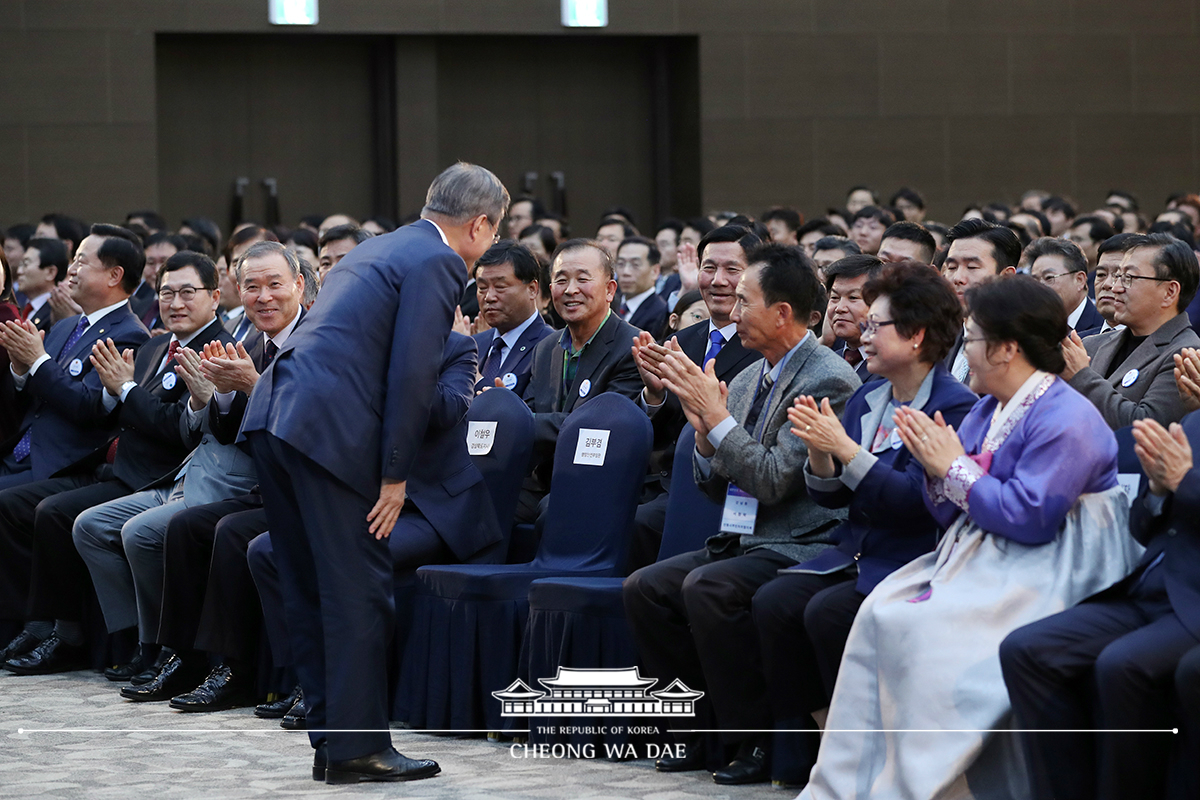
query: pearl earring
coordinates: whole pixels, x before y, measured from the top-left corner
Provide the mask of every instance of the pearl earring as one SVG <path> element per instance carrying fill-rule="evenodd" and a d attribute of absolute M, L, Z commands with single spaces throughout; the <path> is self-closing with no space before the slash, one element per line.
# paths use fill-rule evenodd
<path fill-rule="evenodd" d="M 915 342 L 912 346 L 914 350 L 918 349 L 919 345 L 916 343 Z"/>

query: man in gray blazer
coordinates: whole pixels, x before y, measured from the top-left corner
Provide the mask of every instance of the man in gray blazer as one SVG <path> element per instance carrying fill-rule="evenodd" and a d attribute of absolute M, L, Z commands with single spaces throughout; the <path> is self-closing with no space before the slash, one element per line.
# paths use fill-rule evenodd
<path fill-rule="evenodd" d="M 732 315 L 743 345 L 764 357 L 744 370 L 724 389 L 710 367 L 704 372 L 675 348 L 661 349 L 656 360 L 661 379 L 678 398 L 697 433 L 694 467 L 699 487 L 726 507 L 721 533 L 709 539 L 705 549 L 680 555 L 638 570 L 625 581 L 623 593 L 628 618 L 648 673 L 668 685 L 674 678 L 706 692 L 726 742 L 739 745 L 737 759 L 713 775 L 718 784 L 765 782 L 769 775 L 767 735 L 741 733 L 771 729 L 772 722 L 751 611 L 753 594 L 782 569 L 817 555 L 832 544 L 832 531 L 845 513 L 818 507 L 807 495 L 802 472 L 807 454 L 804 442 L 791 433 L 786 414 L 796 398 L 805 395 L 826 399 L 838 414 L 860 383 L 850 364 L 819 343 L 806 327 L 819 288 L 813 268 L 799 248 L 769 243 L 753 250 L 737 290 L 738 303 Z M 679 737 L 687 755 L 657 761 L 659 771 L 699 770 L 706 764 L 697 738 Z M 689 727 L 705 727 L 688 720 Z"/>
<path fill-rule="evenodd" d="M 1130 425 L 1135 419 L 1151 418 L 1165 426 L 1180 420 L 1186 412 L 1174 380 L 1174 355 L 1186 347 L 1200 347 L 1200 339 L 1191 327 L 1185 309 L 1195 295 L 1200 278 L 1200 267 L 1190 246 L 1166 234 L 1140 235 L 1131 240 L 1120 266 L 1108 276 L 1115 303 L 1115 321 L 1126 326 L 1122 331 L 1080 339 L 1073 331 L 1062 345 L 1067 367 L 1061 376 L 1096 406 L 1113 430 Z"/>

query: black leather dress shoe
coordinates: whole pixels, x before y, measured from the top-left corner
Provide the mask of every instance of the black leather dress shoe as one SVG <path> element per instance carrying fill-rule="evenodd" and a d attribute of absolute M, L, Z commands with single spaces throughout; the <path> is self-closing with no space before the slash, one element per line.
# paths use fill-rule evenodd
<path fill-rule="evenodd" d="M 766 782 L 770 776 L 767 753 L 762 747 L 755 747 L 749 753 L 741 754 L 732 762 L 724 768 L 713 773 L 714 783 L 725 785 L 740 785 Z"/>
<path fill-rule="evenodd" d="M 236 674 L 228 665 L 222 664 L 213 668 L 201 684 L 190 692 L 172 698 L 169 702 L 170 707 L 185 712 L 211 712 L 253 704 L 253 687 L 241 671 Z"/>
<path fill-rule="evenodd" d="M 24 675 L 37 675 L 59 673 L 85 668 L 85 659 L 84 648 L 80 645 L 70 645 L 53 633 L 25 655 L 14 657 L 3 663 L 3 667 L 13 673 Z"/>
<path fill-rule="evenodd" d="M 167 700 L 196 685 L 203 673 L 197 674 L 197 667 L 185 662 L 176 654 L 172 654 L 166 661 L 154 680 L 140 686 L 129 685 L 121 688 L 120 693 L 123 698 L 139 702 Z"/>
<path fill-rule="evenodd" d="M 175 654 L 174 650 L 168 647 L 161 647 L 154 661 L 145 666 L 142 671 L 134 675 L 130 678 L 129 683 L 134 686 L 139 686 L 147 684 L 156 678 L 164 665 Z"/>
<path fill-rule="evenodd" d="M 306 719 L 307 707 L 302 695 L 297 702 L 283 717 L 280 721 L 280 727 L 289 730 L 303 730 L 307 729 Z"/>
<path fill-rule="evenodd" d="M 303 697 L 301 688 L 298 684 L 289 695 L 280 697 L 274 701 L 257 705 L 254 712 L 256 717 L 267 719 L 279 719 L 286 715 Z"/>
<path fill-rule="evenodd" d="M 312 775 L 314 781 L 324 781 L 326 776 L 327 762 L 327 746 L 325 741 L 322 741 L 314 751 L 314 757 Z"/>
<path fill-rule="evenodd" d="M 347 784 L 368 781 L 399 781 L 414 780 L 431 777 L 440 772 L 440 767 L 435 761 L 410 759 L 397 752 L 394 748 L 390 747 L 383 751 L 353 759 L 342 761 L 328 761 L 325 773 L 326 784 Z"/>
<path fill-rule="evenodd" d="M 104 670 L 104 677 L 110 681 L 119 682 L 128 682 L 151 666 L 155 662 L 149 656 L 155 652 L 155 647 L 149 644 L 139 643 L 131 660 L 126 664 L 110 667 Z"/>
<path fill-rule="evenodd" d="M 23 630 L 0 651 L 0 664 L 20 656 L 26 655 L 36 647 L 42 640 L 27 631 Z"/>

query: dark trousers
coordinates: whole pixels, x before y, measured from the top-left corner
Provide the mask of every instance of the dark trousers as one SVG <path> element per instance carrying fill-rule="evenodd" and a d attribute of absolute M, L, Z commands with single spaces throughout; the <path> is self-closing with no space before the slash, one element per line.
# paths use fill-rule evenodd
<path fill-rule="evenodd" d="M 132 489 L 119 480 L 107 480 L 81 485 L 48 496 L 36 505 L 34 519 L 33 554 L 27 619 L 40 620 L 59 619 L 73 621 L 81 620 L 83 604 L 91 592 L 91 577 L 86 565 L 76 550 L 72 536 L 72 530 L 76 516 L 89 508 L 130 494 Z M 24 489 L 38 485 L 27 484 Z"/>
<path fill-rule="evenodd" d="M 1085 603 L 1012 632 L 1001 644 L 1000 659 L 1018 727 L 1048 731 L 1020 735 L 1030 768 L 1035 797 L 1062 800 L 1102 798 L 1162 797 L 1173 736 L 1168 733 L 1054 733 L 1052 729 L 1167 729 L 1172 727 L 1171 697 L 1175 670 L 1181 656 L 1198 643 L 1173 612 L 1158 571 L 1136 595 L 1122 594 Z"/>
<path fill-rule="evenodd" d="M 1177 749 L 1180 755 L 1173 779 L 1172 800 L 1193 799 L 1200 796 L 1200 646 L 1192 648 L 1180 661 L 1175 671 L 1175 688 L 1181 711 L 1180 727 L 1182 741 Z"/>
<path fill-rule="evenodd" d="M 628 560 L 629 571 L 634 571 L 654 563 L 657 559 L 665 525 L 666 511 L 669 500 L 669 492 L 664 492 L 638 506 L 635 516 L 634 533 L 630 545 Z"/>
<path fill-rule="evenodd" d="M 223 655 L 245 658 L 253 658 L 253 651 L 247 656 L 205 646 L 198 641 L 202 627 L 210 631 L 224 627 L 257 624 L 257 602 L 251 585 L 250 603 L 237 608 L 225 617 L 209 615 L 206 625 L 202 625 L 213 567 L 215 567 L 214 544 L 217 528 L 226 518 L 244 513 L 255 514 L 262 518 L 261 499 L 257 494 L 245 496 L 187 508 L 174 515 L 169 523 L 164 543 L 164 589 L 161 619 L 157 639 L 159 643 L 177 650 L 203 649 Z M 247 615 L 247 609 L 252 623 L 242 623 L 235 619 Z M 221 638 L 218 632 L 213 638 Z"/>
<path fill-rule="evenodd" d="M 623 594 L 626 614 L 648 675 L 658 678 L 664 686 L 677 678 L 693 689 L 703 688 L 727 743 L 741 742 L 746 736 L 744 732 L 771 728 L 772 714 L 765 681 L 757 631 L 751 616 L 751 602 L 759 587 L 777 577 L 778 570 L 795 564 L 793 559 L 763 548 L 742 555 L 716 556 L 705 550 L 682 554 L 636 571 L 624 581 Z"/>
<path fill-rule="evenodd" d="M 367 516 L 374 504 L 299 451 L 269 433 L 257 432 L 250 435 L 273 547 L 279 565 L 285 614 L 295 667 L 308 704 L 308 726 L 313 747 L 327 740 L 329 760 L 342 761 L 381 751 L 391 746 L 387 704 L 387 656 L 394 619 L 391 558 L 386 540 L 378 540 L 368 532 Z"/>
<path fill-rule="evenodd" d="M 282 590 L 278 568 L 269 534 L 263 534 L 250 541 L 247 552 L 247 563 L 258 593 L 266 632 L 274 663 L 278 667 L 294 667 L 294 661 L 284 615 Z"/>
<path fill-rule="evenodd" d="M 825 575 L 796 573 L 779 576 L 760 588 L 753 598 L 753 616 L 761 648 L 768 695 L 771 699 L 776 728 L 786 731 L 775 734 L 772 767 L 774 779 L 790 783 L 804 783 L 815 764 L 820 738 L 812 713 L 828 706 L 845 641 L 857 610 L 865 597 L 855 589 L 853 574 L 841 572 Z M 820 636 L 819 646 L 815 639 L 814 632 Z"/>
<path fill-rule="evenodd" d="M 41 501 L 54 494 L 91 483 L 91 476 L 51 479 L 15 485 L 0 491 L 0 619 L 28 620 L 31 576 L 33 569 L 36 509 Z M 73 557 L 83 563 L 68 535 L 69 552 L 63 554 L 64 561 Z"/>

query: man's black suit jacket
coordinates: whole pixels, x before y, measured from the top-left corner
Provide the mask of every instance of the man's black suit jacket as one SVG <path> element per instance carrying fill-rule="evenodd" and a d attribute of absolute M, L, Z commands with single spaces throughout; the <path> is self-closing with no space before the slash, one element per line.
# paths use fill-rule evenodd
<path fill-rule="evenodd" d="M 656 471 L 663 490 L 669 490 L 674 450 L 678 437 L 687 421 L 678 398 L 668 391 L 664 403 L 652 417 L 655 457 L 652 457 L 652 469 Z M 722 348 L 716 357 L 714 367 L 717 378 L 728 383 L 745 368 L 761 358 L 760 354 L 742 347 L 739 336 L 735 334 Z M 674 336 L 685 354 L 695 363 L 704 366 L 702 362 L 712 342 L 709 337 L 710 323 L 700 322 L 684 329 Z"/>
<path fill-rule="evenodd" d="M 1074 327 L 1074 329 L 1081 338 L 1098 333 L 1099 333 L 1105 321 L 1098 311 L 1093 301 L 1089 297 L 1086 301 L 1085 307 Z"/>
<path fill-rule="evenodd" d="M 524 393 L 524 400 L 534 413 L 534 461 L 540 463 L 552 458 L 559 433 L 568 414 L 579 405 L 605 392 L 616 392 L 636 401 L 642 387 L 642 382 L 632 355 L 632 341 L 641 332 L 611 312 L 580 357 L 574 381 L 569 387 L 564 387 L 562 378 L 565 353 L 562 342 L 570 342 L 570 330 L 544 337 L 534 350 L 530 381 Z"/>
<path fill-rule="evenodd" d="M 669 313 L 666 301 L 663 297 L 657 294 L 652 294 L 644 300 L 626 321 L 635 327 L 648 332 L 657 339 L 662 333 Z"/>
<path fill-rule="evenodd" d="M 158 367 L 169 347 L 172 334 L 164 334 L 150 340 L 138 351 L 135 361 L 135 381 L 139 384 L 129 392 L 117 411 L 120 428 L 118 435 L 120 439 L 113 467 L 115 477 L 135 490 L 151 485 L 167 474 L 175 472 L 200 440 L 199 430 L 194 437 L 186 438 L 181 433 L 181 420 L 186 413 L 190 397 L 185 381 L 176 375 L 174 358 L 167 362 L 161 371 Z M 197 351 L 210 341 L 233 342 L 219 319 L 215 319 L 187 345 Z"/>

